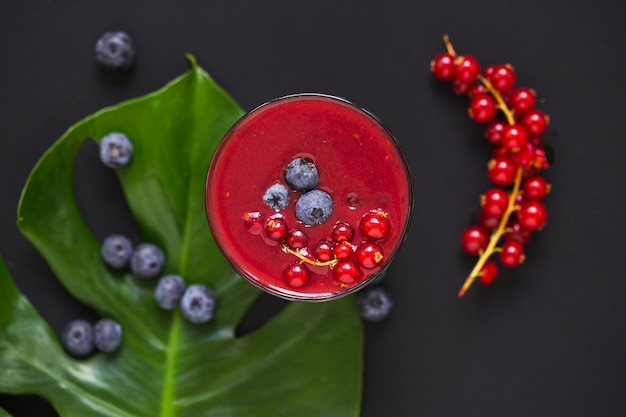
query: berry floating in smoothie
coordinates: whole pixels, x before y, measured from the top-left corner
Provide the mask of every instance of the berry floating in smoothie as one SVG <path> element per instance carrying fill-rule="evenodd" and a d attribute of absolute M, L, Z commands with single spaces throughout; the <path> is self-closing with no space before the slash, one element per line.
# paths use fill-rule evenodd
<path fill-rule="evenodd" d="M 210 227 L 220 248 L 239 273 L 257 286 L 273 294 L 292 300 L 319 301 L 333 299 L 355 291 L 373 280 L 389 265 L 405 238 L 410 223 L 412 207 L 412 184 L 405 159 L 394 138 L 371 114 L 340 98 L 318 94 L 299 94 L 276 99 L 251 111 L 233 126 L 221 142 L 212 160 L 207 179 L 206 205 Z"/>

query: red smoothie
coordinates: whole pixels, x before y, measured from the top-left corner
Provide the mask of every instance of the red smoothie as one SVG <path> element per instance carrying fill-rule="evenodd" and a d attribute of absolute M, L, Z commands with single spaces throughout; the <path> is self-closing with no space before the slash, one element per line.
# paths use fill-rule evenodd
<path fill-rule="evenodd" d="M 406 237 L 412 210 L 412 184 L 405 159 L 392 135 L 371 115 L 340 98 L 316 94 L 299 94 L 274 100 L 251 111 L 234 125 L 222 140 L 212 160 L 207 177 L 206 204 L 210 227 L 220 248 L 239 273 L 263 290 L 288 299 L 318 301 L 336 298 L 354 291 L 369 283 L 388 266 Z"/>

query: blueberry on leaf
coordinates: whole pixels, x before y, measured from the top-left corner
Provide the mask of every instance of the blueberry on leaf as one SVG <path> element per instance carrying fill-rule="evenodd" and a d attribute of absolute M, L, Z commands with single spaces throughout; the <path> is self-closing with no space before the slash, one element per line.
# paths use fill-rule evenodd
<path fill-rule="evenodd" d="M 156 277 L 162 270 L 164 263 L 164 255 L 162 250 L 154 244 L 148 243 L 143 243 L 138 245 L 132 255 L 130 262 L 132 272 L 139 277 L 148 279 Z"/>
<path fill-rule="evenodd" d="M 109 353 L 114 352 L 119 348 L 122 338 L 122 328 L 120 324 L 110 319 L 101 319 L 94 325 L 95 345 L 100 351 Z"/>
<path fill-rule="evenodd" d="M 192 284 L 185 291 L 180 302 L 180 308 L 183 315 L 186 319 L 193 323 L 203 323 L 207 322 L 213 317 L 216 301 L 214 293 L 207 287 L 201 284 Z"/>
<path fill-rule="evenodd" d="M 322 223 L 331 215 L 333 208 L 333 202 L 331 196 L 327 193 L 319 189 L 315 189 L 303 194 L 296 203 L 295 208 L 295 212 L 297 219 L 307 225 L 313 225 Z"/>
<path fill-rule="evenodd" d="M 288 185 L 293 189 L 297 191 L 309 191 L 316 187 L 319 180 L 319 174 L 317 168 L 313 162 L 307 159 L 298 157 L 292 160 L 287 166 L 284 171 L 284 178 Z"/>
<path fill-rule="evenodd" d="M 86 321 L 79 318 L 68 323 L 62 331 L 62 344 L 68 353 L 74 356 L 81 357 L 86 356 L 93 351 L 95 342 L 94 333 L 92 325 Z"/>
<path fill-rule="evenodd" d="M 393 303 L 389 294 L 383 287 L 375 286 L 376 287 L 367 288 L 361 291 L 358 296 L 357 301 L 358 308 L 362 318 L 365 320 L 373 322 L 380 322 L 388 316 L 393 306 Z"/>
<path fill-rule="evenodd" d="M 102 258 L 106 264 L 116 269 L 120 269 L 127 266 L 132 255 L 133 248 L 130 239 L 121 235 L 109 235 L 103 242 L 101 249 Z"/>
<path fill-rule="evenodd" d="M 287 188 L 281 184 L 275 183 L 266 190 L 263 197 L 264 202 L 269 205 L 272 209 L 276 210 L 280 210 L 288 206 L 289 200 L 289 192 Z"/>
<path fill-rule="evenodd" d="M 100 158 L 103 164 L 111 168 L 119 168 L 128 164 L 129 163 L 133 153 L 133 146 L 127 136 L 122 133 L 114 132 L 103 137 L 100 143 Z"/>
<path fill-rule="evenodd" d="M 185 283 L 181 276 L 170 274 L 160 278 L 155 289 L 155 300 L 160 307 L 166 310 L 172 310 L 177 306 L 185 290 Z"/>
<path fill-rule="evenodd" d="M 111 31 L 103 34 L 98 40 L 95 47 L 96 58 L 97 62 L 107 69 L 112 70 L 123 70 L 128 68 L 133 64 L 135 55 L 135 50 L 132 39 L 127 33 L 120 31 Z"/>

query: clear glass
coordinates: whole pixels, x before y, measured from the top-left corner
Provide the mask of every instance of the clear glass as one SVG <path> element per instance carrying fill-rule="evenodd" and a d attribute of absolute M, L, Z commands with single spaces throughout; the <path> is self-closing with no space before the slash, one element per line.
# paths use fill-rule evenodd
<path fill-rule="evenodd" d="M 237 271 L 254 285 L 274 295 L 291 300 L 308 301 L 327 301 L 357 291 L 375 280 L 388 267 L 406 238 L 412 217 L 413 199 L 413 185 L 405 156 L 393 135 L 374 115 L 342 98 L 317 93 L 305 93 L 282 97 L 263 104 L 243 116 L 226 134 L 215 152 L 208 171 L 206 186 L 206 207 L 209 224 L 218 246 Z M 285 179 L 285 169 L 290 162 L 299 157 L 315 165 L 320 178 L 313 188 L 332 198 L 332 212 L 327 205 L 328 218 L 318 224 L 306 224 L 296 213 L 295 207 L 306 192 L 293 189 Z M 287 205 L 279 210 L 262 200 L 268 188 L 278 183 L 288 199 Z M 332 232 L 338 223 L 347 223 L 353 232 L 349 241 L 341 243 L 347 236 Z M 316 252 L 316 246 L 323 241 L 330 242 L 334 250 Z M 296 232 L 295 236 L 285 237 L 287 231 Z"/>

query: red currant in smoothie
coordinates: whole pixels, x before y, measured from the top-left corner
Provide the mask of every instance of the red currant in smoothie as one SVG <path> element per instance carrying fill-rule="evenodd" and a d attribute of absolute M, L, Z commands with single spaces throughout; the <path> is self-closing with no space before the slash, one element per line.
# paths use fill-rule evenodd
<path fill-rule="evenodd" d="M 276 99 L 253 110 L 236 123 L 224 137 L 211 161 L 206 184 L 206 205 L 210 228 L 220 248 L 238 272 L 255 285 L 273 294 L 292 300 L 319 301 L 337 298 L 367 285 L 388 266 L 406 237 L 412 210 L 412 183 L 404 156 L 390 132 L 371 114 L 340 98 L 318 94 L 299 94 Z"/>

